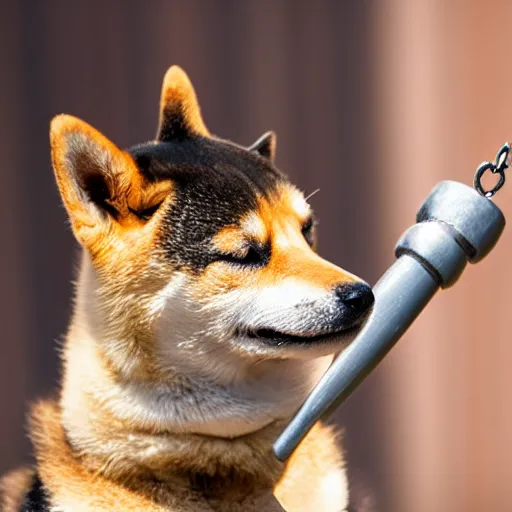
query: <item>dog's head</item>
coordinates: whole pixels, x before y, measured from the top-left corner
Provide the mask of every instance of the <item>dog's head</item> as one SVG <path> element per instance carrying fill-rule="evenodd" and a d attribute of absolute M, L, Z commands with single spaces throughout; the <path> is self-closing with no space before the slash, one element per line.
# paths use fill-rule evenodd
<path fill-rule="evenodd" d="M 88 293 L 80 299 L 92 316 L 87 319 L 97 338 L 115 344 L 110 352 L 121 370 L 131 368 L 141 359 L 149 360 L 155 372 L 172 368 L 233 381 L 249 363 L 262 360 L 309 359 L 337 352 L 353 339 L 372 306 L 373 296 L 369 286 L 348 272 L 321 258 L 315 251 L 315 222 L 313 212 L 303 195 L 274 167 L 275 135 L 269 132 L 248 149 L 210 135 L 202 119 L 194 90 L 183 70 L 173 66 L 165 76 L 161 99 L 160 122 L 156 140 L 123 151 L 86 123 L 66 115 L 56 117 L 51 124 L 51 149 L 56 178 L 75 236 L 88 253 Z M 120 340 L 130 340 L 124 348 Z"/>

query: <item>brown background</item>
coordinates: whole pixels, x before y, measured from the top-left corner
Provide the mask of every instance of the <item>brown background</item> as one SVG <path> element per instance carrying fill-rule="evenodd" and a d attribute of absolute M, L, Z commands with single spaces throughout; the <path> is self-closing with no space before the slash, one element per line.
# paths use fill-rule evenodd
<path fill-rule="evenodd" d="M 194 1 L 46 1 L 0 2 L 0 241 L 0 324 L 2 328 L 0 351 L 0 472 L 29 459 L 29 447 L 22 427 L 28 401 L 54 390 L 58 376 L 57 346 L 68 322 L 76 248 L 59 201 L 49 163 L 47 128 L 51 116 L 64 111 L 83 117 L 123 147 L 154 136 L 160 81 L 169 64 L 178 63 L 189 72 L 197 88 L 207 123 L 216 134 L 248 145 L 268 128 L 278 131 L 278 165 L 307 192 L 322 189 L 312 200 L 320 220 L 321 253 L 373 283 L 392 261 L 392 248 L 401 231 L 413 222 L 416 208 L 437 180 L 451 178 L 470 183 L 476 164 L 493 156 L 499 145 L 512 136 L 510 2 L 469 0 L 465 2 L 433 0 L 327 1 L 214 0 Z M 493 254 L 478 267 L 470 268 L 456 288 L 440 294 L 397 347 L 337 415 L 345 427 L 349 466 L 359 485 L 371 487 L 379 511 L 471 512 L 512 510 L 511 470 L 512 454 L 510 398 L 512 349 L 510 331 L 512 234 L 509 229 Z M 512 215 L 512 187 L 510 183 L 495 199 L 507 216 Z"/>

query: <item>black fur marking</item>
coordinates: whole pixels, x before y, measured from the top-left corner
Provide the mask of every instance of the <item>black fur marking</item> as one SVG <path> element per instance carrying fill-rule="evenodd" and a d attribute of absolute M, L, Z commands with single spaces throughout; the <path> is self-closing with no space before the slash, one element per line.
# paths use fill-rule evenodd
<path fill-rule="evenodd" d="M 161 227 L 162 243 L 176 268 L 185 267 L 198 272 L 219 257 L 211 243 L 212 238 L 224 227 L 237 224 L 244 215 L 257 209 L 259 196 L 270 199 L 279 184 L 286 181 L 285 177 L 269 162 L 241 147 L 225 141 L 199 137 L 178 142 L 152 143 L 136 146 L 129 150 L 146 179 L 153 181 L 172 179 L 175 198 L 168 210 Z"/>
<path fill-rule="evenodd" d="M 262 193 L 274 188 L 276 181 L 284 181 L 284 175 L 274 166 L 269 162 L 265 162 L 249 150 L 230 142 L 213 138 L 195 137 L 194 138 L 177 141 L 159 143 L 151 142 L 140 144 L 128 149 L 146 178 L 150 180 L 173 179 L 176 172 L 176 166 L 187 167 L 193 167 L 206 173 L 214 171 L 222 168 L 236 170 L 242 175 L 246 176 Z"/>
<path fill-rule="evenodd" d="M 36 474 L 30 489 L 27 493 L 20 509 L 20 512 L 50 512 L 50 506 L 47 493 L 42 483 L 38 474 Z"/>
<path fill-rule="evenodd" d="M 162 121 L 157 135 L 157 139 L 162 142 L 168 142 L 173 140 L 180 141 L 188 138 L 192 136 L 193 132 L 188 125 L 183 113 L 183 107 L 181 103 L 174 103 L 166 106 L 162 113 Z"/>

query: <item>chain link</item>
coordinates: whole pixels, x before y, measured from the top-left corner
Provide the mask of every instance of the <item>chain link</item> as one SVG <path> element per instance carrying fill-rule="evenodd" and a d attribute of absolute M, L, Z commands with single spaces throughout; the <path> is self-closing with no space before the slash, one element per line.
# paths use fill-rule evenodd
<path fill-rule="evenodd" d="M 488 162 L 483 162 L 477 169 L 474 179 L 474 188 L 483 196 L 489 198 L 493 197 L 503 186 L 505 183 L 505 170 L 510 166 L 511 148 L 509 143 L 505 143 L 497 152 L 494 163 Z M 499 178 L 497 183 L 491 189 L 487 190 L 482 186 L 482 178 L 486 171 L 491 171 L 492 174 L 498 174 Z"/>

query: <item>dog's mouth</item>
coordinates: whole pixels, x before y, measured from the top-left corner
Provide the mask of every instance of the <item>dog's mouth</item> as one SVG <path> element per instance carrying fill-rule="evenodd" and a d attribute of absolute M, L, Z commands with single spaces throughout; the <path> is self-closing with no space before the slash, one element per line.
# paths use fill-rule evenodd
<path fill-rule="evenodd" d="M 362 323 L 347 328 L 330 332 L 312 335 L 301 335 L 284 332 L 268 328 L 259 328 L 255 329 L 249 328 L 240 328 L 236 331 L 238 336 L 260 341 L 268 345 L 274 346 L 301 345 L 328 343 L 340 340 L 344 340 L 356 334 L 362 328 Z"/>

